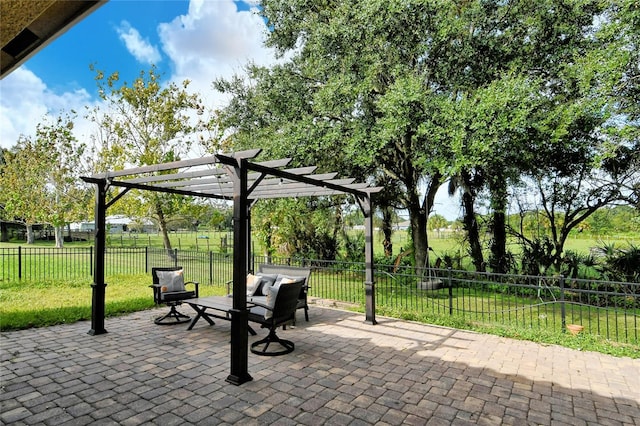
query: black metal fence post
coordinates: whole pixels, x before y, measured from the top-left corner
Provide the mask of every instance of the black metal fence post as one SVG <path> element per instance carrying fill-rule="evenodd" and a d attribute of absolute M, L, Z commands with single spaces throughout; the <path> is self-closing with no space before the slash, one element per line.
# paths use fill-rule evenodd
<path fill-rule="evenodd" d="M 213 283 L 213 252 L 211 251 L 209 251 L 209 266 L 208 270 L 209 276 L 209 284 L 212 285 Z"/>
<path fill-rule="evenodd" d="M 452 283 L 452 268 L 448 266 L 448 288 L 449 308 L 449 312 L 450 316 L 453 315 L 453 293 L 452 288 L 453 290 Z"/>
<path fill-rule="evenodd" d="M 176 247 L 174 250 L 174 267 L 178 267 L 178 250 Z"/>
<path fill-rule="evenodd" d="M 22 254 L 21 256 L 22 251 L 22 247 L 20 246 L 18 246 L 18 279 L 21 280 L 22 278 Z"/>
<path fill-rule="evenodd" d="M 561 317 L 562 333 L 566 332 L 566 317 L 565 294 L 565 277 L 562 275 L 559 276 L 560 284 L 560 299 L 561 313 Z"/>

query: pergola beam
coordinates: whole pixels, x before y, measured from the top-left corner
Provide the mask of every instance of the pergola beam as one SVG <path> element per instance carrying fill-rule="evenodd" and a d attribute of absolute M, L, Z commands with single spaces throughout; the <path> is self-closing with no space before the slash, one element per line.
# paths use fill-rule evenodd
<path fill-rule="evenodd" d="M 173 161 L 173 162 L 162 163 L 131 168 L 118 171 L 114 171 L 92 175 L 93 178 L 112 178 L 124 176 L 165 171 L 204 165 L 210 165 L 219 163 L 218 155 L 210 156 L 193 159 Z M 253 150 L 240 151 L 231 155 L 233 158 L 240 159 L 248 159 L 255 158 L 261 151 L 261 149 L 251 149 Z"/>

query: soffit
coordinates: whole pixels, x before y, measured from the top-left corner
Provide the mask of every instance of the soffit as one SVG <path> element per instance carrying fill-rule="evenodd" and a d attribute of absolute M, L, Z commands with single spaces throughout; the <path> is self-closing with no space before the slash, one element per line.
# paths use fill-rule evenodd
<path fill-rule="evenodd" d="M 0 5 L 0 78 L 3 78 L 34 54 L 85 17 L 107 2 L 109 0 L 1 0 Z"/>

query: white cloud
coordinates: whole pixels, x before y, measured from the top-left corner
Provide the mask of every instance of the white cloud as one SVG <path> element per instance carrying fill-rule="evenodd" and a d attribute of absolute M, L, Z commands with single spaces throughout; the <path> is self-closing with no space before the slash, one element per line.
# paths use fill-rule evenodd
<path fill-rule="evenodd" d="M 217 107 L 224 103 L 223 98 L 212 93 L 211 82 L 217 78 L 229 78 L 235 73 L 242 74 L 242 68 L 249 60 L 260 65 L 267 65 L 275 62 L 275 56 L 273 51 L 264 47 L 263 43 L 267 30 L 266 26 L 262 18 L 252 11 L 238 11 L 233 1 L 229 0 L 212 1 L 192 0 L 187 14 L 179 16 L 169 23 L 160 24 L 158 28 L 163 50 L 175 65 L 173 81 L 192 80 L 191 89 L 197 91 L 209 99 L 210 105 Z"/>
<path fill-rule="evenodd" d="M 143 39 L 139 32 L 130 25 L 128 21 L 123 20 L 120 25 L 116 30 L 120 39 L 124 42 L 127 49 L 139 62 L 147 64 L 156 64 L 160 62 L 161 56 L 157 48 L 149 43 L 148 39 Z"/>
<path fill-rule="evenodd" d="M 43 121 L 43 117 L 47 114 L 57 115 L 74 110 L 81 115 L 85 106 L 90 105 L 90 96 L 84 89 L 57 95 L 48 90 L 43 81 L 24 66 L 14 71 L 0 82 L 0 146 L 9 148 L 15 145 L 20 135 L 31 137 L 35 136 L 35 129 L 37 124 Z"/>

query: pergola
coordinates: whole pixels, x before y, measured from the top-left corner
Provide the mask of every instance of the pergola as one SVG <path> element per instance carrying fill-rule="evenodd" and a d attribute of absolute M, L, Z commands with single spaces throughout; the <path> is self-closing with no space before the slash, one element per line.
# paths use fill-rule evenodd
<path fill-rule="evenodd" d="M 248 314 L 246 300 L 246 276 L 249 271 L 250 247 L 250 209 L 257 200 L 294 197 L 311 197 L 350 194 L 354 196 L 364 214 L 365 222 L 365 322 L 376 324 L 375 315 L 373 265 L 373 228 L 371 195 L 382 189 L 363 183 L 355 183 L 353 178 L 336 178 L 337 173 L 314 174 L 316 167 L 285 168 L 291 162 L 290 158 L 259 162 L 252 161 L 262 150 L 256 149 L 230 154 L 220 154 L 199 158 L 145 166 L 96 174 L 82 179 L 96 185 L 94 281 L 92 285 L 92 298 L 91 335 L 105 334 L 105 282 L 106 210 L 131 189 L 168 193 L 233 201 L 233 308 L 231 312 L 231 331 L 230 374 L 226 381 L 238 385 L 253 379 L 248 372 Z M 108 190 L 114 186 L 122 189 L 107 202 Z"/>

